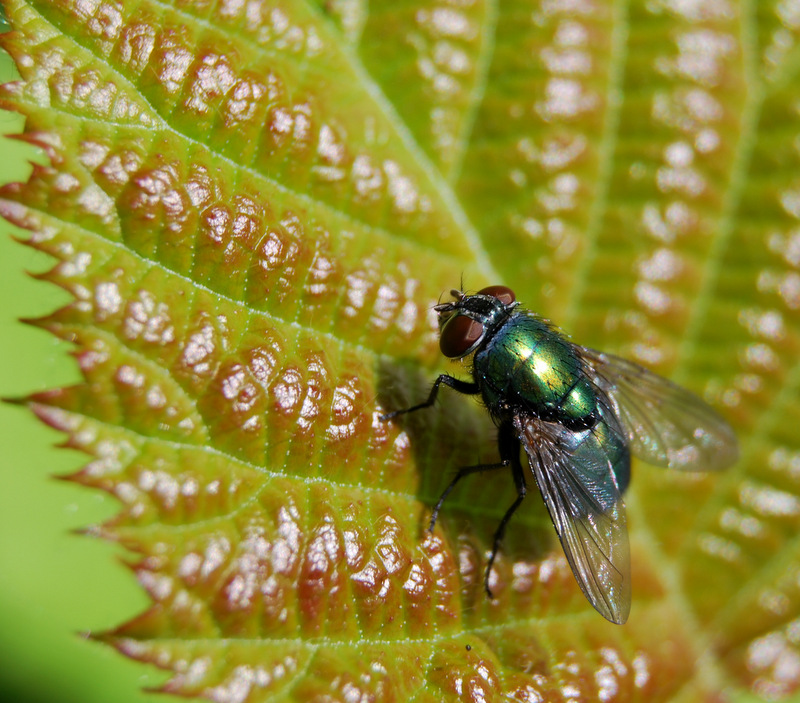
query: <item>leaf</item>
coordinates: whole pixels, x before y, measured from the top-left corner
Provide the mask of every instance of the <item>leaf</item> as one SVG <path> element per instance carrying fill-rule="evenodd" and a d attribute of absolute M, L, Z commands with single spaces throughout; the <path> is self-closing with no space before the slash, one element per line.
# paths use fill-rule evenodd
<path fill-rule="evenodd" d="M 169 670 L 168 693 L 228 700 L 710 700 L 722 694 L 783 698 L 800 688 L 797 639 L 798 575 L 798 275 L 798 15 L 792 3 L 560 2 L 490 4 L 483 2 L 132 2 L 3 0 L 13 31 L 2 39 L 24 80 L 4 87 L 3 104 L 27 116 L 25 139 L 42 147 L 50 160 L 26 184 L 3 187 L 0 212 L 31 232 L 29 244 L 58 262 L 43 278 L 70 292 L 73 302 L 33 323 L 74 344 L 82 383 L 29 396 L 27 405 L 91 460 L 72 480 L 116 496 L 121 512 L 92 531 L 122 544 L 152 605 L 138 617 L 99 637 L 132 657 Z M 632 544 L 634 606 L 627 626 L 615 628 L 588 607 L 568 570 L 538 496 L 515 517 L 493 575 L 494 602 L 482 593 L 482 573 L 494 529 L 513 495 L 512 481 L 475 478 L 454 491 L 433 534 L 424 532 L 430 509 L 456 467 L 496 458 L 492 425 L 479 408 L 453 394 L 402 424 L 380 422 L 380 413 L 422 399 L 440 364 L 431 304 L 463 277 L 469 289 L 500 281 L 586 344 L 632 357 L 706 395 L 736 424 L 744 451 L 739 465 L 721 476 L 677 475 L 637 465 L 627 501 Z"/>

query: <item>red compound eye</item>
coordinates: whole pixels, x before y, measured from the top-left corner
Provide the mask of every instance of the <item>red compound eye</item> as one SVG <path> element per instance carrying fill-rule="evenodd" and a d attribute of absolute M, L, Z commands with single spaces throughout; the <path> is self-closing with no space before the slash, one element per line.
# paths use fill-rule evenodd
<path fill-rule="evenodd" d="M 446 322 L 441 332 L 440 339 L 440 351 L 448 358 L 459 358 L 464 356 L 467 352 L 481 337 L 483 333 L 483 324 L 463 315 L 456 315 Z"/>
<path fill-rule="evenodd" d="M 478 295 L 485 295 L 494 297 L 501 301 L 505 305 L 510 305 L 516 301 L 515 293 L 508 287 L 500 285 L 494 285 L 481 289 L 478 293 Z"/>

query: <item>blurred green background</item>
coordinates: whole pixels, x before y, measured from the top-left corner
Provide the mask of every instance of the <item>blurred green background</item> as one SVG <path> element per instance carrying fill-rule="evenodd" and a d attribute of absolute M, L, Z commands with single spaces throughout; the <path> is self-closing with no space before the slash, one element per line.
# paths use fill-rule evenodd
<path fill-rule="evenodd" d="M 74 530 L 110 517 L 116 510 L 113 498 L 51 478 L 77 469 L 85 460 L 77 453 L 53 448 L 63 437 L 36 421 L 27 409 L 0 403 L 0 423 L 3 452 L 0 489 L 0 698 L 10 702 L 125 703 L 159 700 L 141 692 L 142 687 L 158 685 L 165 677 L 155 669 L 131 662 L 104 645 L 87 640 L 81 631 L 109 629 L 139 612 L 148 602 L 130 573 L 118 563 L 123 551 L 114 545 L 73 534 Z M 52 260 L 14 242 L 12 236 L 24 234 L 0 219 L 0 396 L 14 397 L 79 379 L 67 346 L 44 332 L 19 323 L 16 318 L 43 315 L 67 301 L 67 295 L 52 285 L 38 283 L 24 273 L 47 270 Z M 25 180 L 30 172 L 29 161 L 42 159 L 28 146 L 0 136 L 0 183 Z M 0 111 L 0 135 L 21 132 L 23 122 L 19 116 Z M 0 84 L 17 76 L 9 56 L 0 50 Z"/>

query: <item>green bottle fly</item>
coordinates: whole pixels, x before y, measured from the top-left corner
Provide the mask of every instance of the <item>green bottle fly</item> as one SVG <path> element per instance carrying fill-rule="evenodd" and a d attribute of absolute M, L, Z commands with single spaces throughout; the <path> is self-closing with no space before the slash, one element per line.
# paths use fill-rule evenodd
<path fill-rule="evenodd" d="M 520 449 L 524 449 L 529 469 L 541 493 L 575 578 L 588 600 L 608 621 L 625 623 L 630 610 L 630 562 L 623 494 L 630 481 L 630 453 L 651 464 L 685 470 L 718 470 L 735 463 L 739 450 L 732 428 L 710 406 L 690 392 L 632 362 L 574 344 L 551 325 L 517 303 L 513 291 L 503 286 L 491 286 L 471 295 L 452 290 L 453 301 L 435 306 L 440 320 L 440 347 L 446 358 L 459 359 L 472 356 L 472 381 L 465 381 L 443 373 L 436 380 L 426 401 L 410 408 L 389 413 L 384 419 L 432 406 L 442 384 L 468 395 L 480 395 L 498 428 L 499 463 L 462 467 L 434 506 L 430 524 L 432 530 L 444 500 L 464 475 L 509 467 L 519 495 L 500 521 L 487 565 L 485 583 L 490 597 L 489 576 L 508 522 L 526 495 L 527 485 Z"/>

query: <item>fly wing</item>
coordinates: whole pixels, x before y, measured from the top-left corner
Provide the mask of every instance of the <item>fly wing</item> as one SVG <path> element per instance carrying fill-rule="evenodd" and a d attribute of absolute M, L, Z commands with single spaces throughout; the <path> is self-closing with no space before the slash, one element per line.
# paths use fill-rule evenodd
<path fill-rule="evenodd" d="M 611 416 L 608 423 L 602 418 L 594 428 L 574 433 L 557 423 L 548 423 L 532 416 L 515 417 L 515 427 L 572 571 L 583 593 L 598 612 L 611 622 L 622 624 L 627 620 L 631 603 L 629 546 L 624 505 L 616 477 L 620 462 L 629 462 L 629 457 L 621 429 Z"/>
<path fill-rule="evenodd" d="M 655 374 L 636 364 L 616 356 L 577 346 L 578 351 L 587 363 L 587 373 L 610 400 L 613 410 L 624 426 L 632 453 L 650 464 L 685 470 L 718 470 L 732 465 L 738 459 L 738 444 L 732 428 L 717 412 L 696 395 L 664 378 Z"/>

